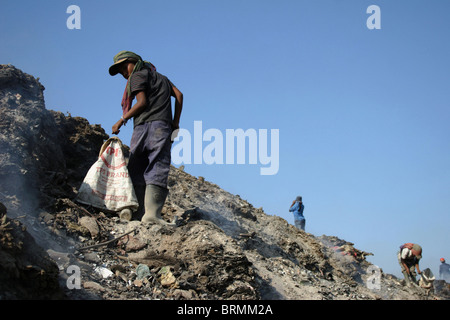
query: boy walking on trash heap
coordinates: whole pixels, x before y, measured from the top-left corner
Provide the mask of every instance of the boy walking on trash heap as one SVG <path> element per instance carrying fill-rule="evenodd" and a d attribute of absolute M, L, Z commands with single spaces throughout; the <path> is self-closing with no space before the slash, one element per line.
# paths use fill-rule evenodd
<path fill-rule="evenodd" d="M 179 129 L 179 124 L 183 102 L 183 95 L 167 77 L 157 72 L 153 64 L 144 60 L 138 55 L 129 51 L 120 51 L 113 59 L 114 63 L 109 69 L 109 74 L 113 76 L 120 73 L 127 81 L 122 101 L 123 114 L 119 121 L 112 127 L 112 134 L 120 133 L 120 128 L 132 118 L 134 127 L 130 145 L 130 154 L 128 169 L 139 204 L 139 209 L 135 216 L 143 222 L 154 222 L 166 225 L 176 225 L 162 220 L 161 212 L 168 193 L 167 184 L 171 160 L 171 138 L 173 131 Z M 172 108 L 171 97 L 175 97 L 175 112 L 172 119 Z M 137 101 L 132 108 L 131 104 L 135 97 Z"/>

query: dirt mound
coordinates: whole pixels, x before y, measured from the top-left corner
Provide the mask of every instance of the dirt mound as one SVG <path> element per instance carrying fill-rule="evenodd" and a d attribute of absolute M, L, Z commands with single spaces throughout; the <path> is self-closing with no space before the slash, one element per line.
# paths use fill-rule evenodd
<path fill-rule="evenodd" d="M 58 281 L 59 270 L 56 264 L 34 240 L 19 221 L 8 218 L 5 209 L 0 214 L 0 299 L 54 299 L 63 298 L 63 294 Z M 0 206 L 4 207 L 0 202 Z"/>
<path fill-rule="evenodd" d="M 2 276 L 11 280 L 0 288 L 0 297 L 12 299 L 34 297 L 36 290 L 47 289 L 42 298 L 58 298 L 71 299 L 196 299 L 200 300 L 313 299 L 442 299 L 447 297 L 416 287 L 405 287 L 401 281 L 370 264 L 365 258 L 369 253 L 356 249 L 352 243 L 330 236 L 317 237 L 299 230 L 281 218 L 265 213 L 262 208 L 256 208 L 238 195 L 231 194 L 201 177 L 195 177 L 179 168 L 172 167 L 169 178 L 169 195 L 162 214 L 165 220 L 178 219 L 177 228 L 160 225 L 121 221 L 116 214 L 81 205 L 75 201 L 76 194 L 89 168 L 96 161 L 102 142 L 109 137 L 99 125 L 92 125 L 85 119 L 45 109 L 41 85 L 39 81 L 11 66 L 2 65 L 0 69 L 0 177 L 5 183 L 0 184 L 0 200 L 8 211 L 0 227 Z M 27 287 L 23 281 L 31 277 L 39 278 L 34 289 Z"/>

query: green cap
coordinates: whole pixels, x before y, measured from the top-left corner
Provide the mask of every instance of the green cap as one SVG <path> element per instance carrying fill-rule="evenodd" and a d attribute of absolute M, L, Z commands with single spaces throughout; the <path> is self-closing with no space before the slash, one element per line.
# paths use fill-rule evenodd
<path fill-rule="evenodd" d="M 416 257 L 419 261 L 422 257 L 422 247 L 420 245 L 416 244 L 414 244 L 412 249 L 413 253 L 413 255 L 414 253 Z"/>
<path fill-rule="evenodd" d="M 110 66 L 109 71 L 110 75 L 112 76 L 116 75 L 119 71 L 119 65 L 123 62 L 129 60 L 136 61 L 142 60 L 142 58 L 138 55 L 130 51 L 120 51 L 119 53 L 115 55 L 113 59 L 114 63 L 114 64 Z"/>

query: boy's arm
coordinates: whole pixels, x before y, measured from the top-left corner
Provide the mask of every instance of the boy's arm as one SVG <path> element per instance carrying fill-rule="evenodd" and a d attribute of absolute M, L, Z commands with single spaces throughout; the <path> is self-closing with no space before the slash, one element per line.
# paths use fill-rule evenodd
<path fill-rule="evenodd" d="M 125 123 L 124 120 L 126 121 L 138 115 L 145 109 L 147 102 L 145 91 L 139 91 L 136 95 L 136 99 L 137 101 L 133 107 L 112 127 L 112 133 L 117 135 L 120 131 L 121 126 Z"/>
<path fill-rule="evenodd" d="M 401 262 L 408 275 L 410 275 L 410 271 L 409 268 L 405 262 L 404 259 L 401 259 Z"/>
<path fill-rule="evenodd" d="M 289 211 L 292 212 L 297 210 L 298 208 L 298 202 L 294 202 L 294 204 L 290 207 Z"/>
<path fill-rule="evenodd" d="M 183 94 L 174 86 L 172 86 L 171 95 L 176 98 L 175 99 L 175 111 L 173 120 L 172 125 L 172 129 L 175 130 L 179 128 L 179 123 L 181 115 L 183 104 Z"/>

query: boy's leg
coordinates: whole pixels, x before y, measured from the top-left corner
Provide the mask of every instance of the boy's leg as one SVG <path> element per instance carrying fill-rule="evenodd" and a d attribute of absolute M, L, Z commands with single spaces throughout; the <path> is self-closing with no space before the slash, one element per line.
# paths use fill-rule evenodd
<path fill-rule="evenodd" d="M 133 215 L 134 219 L 141 219 L 145 211 L 144 206 L 144 202 L 146 183 L 144 177 L 144 173 L 148 165 L 148 157 L 145 150 L 145 144 L 148 133 L 149 126 L 144 124 L 138 126 L 134 128 L 133 133 L 130 144 L 130 154 L 129 158 L 128 169 L 133 185 L 136 196 L 138 201 L 139 207 L 137 211 Z"/>
<path fill-rule="evenodd" d="M 413 264 L 409 266 L 411 281 L 412 279 L 413 283 L 417 284 L 417 277 L 416 279 L 417 274 L 415 268 L 415 264 Z"/>
<path fill-rule="evenodd" d="M 167 185 L 170 168 L 171 158 L 171 136 L 172 130 L 170 124 L 163 121 L 154 121 L 150 123 L 149 133 L 146 144 L 148 148 L 147 166 L 145 169 L 144 174 L 145 184 L 148 185 L 150 184 L 159 186 L 163 188 L 167 188 Z"/>
<path fill-rule="evenodd" d="M 141 221 L 146 222 L 152 221 L 164 224 L 169 224 L 161 218 L 161 211 L 165 202 L 168 192 L 167 185 L 170 168 L 171 154 L 171 139 L 170 141 L 172 130 L 170 124 L 162 121 L 153 121 L 150 125 L 149 134 L 146 145 L 149 147 L 148 151 L 148 165 L 144 172 L 144 177 L 146 185 L 145 196 L 145 213 L 141 220 Z"/>

